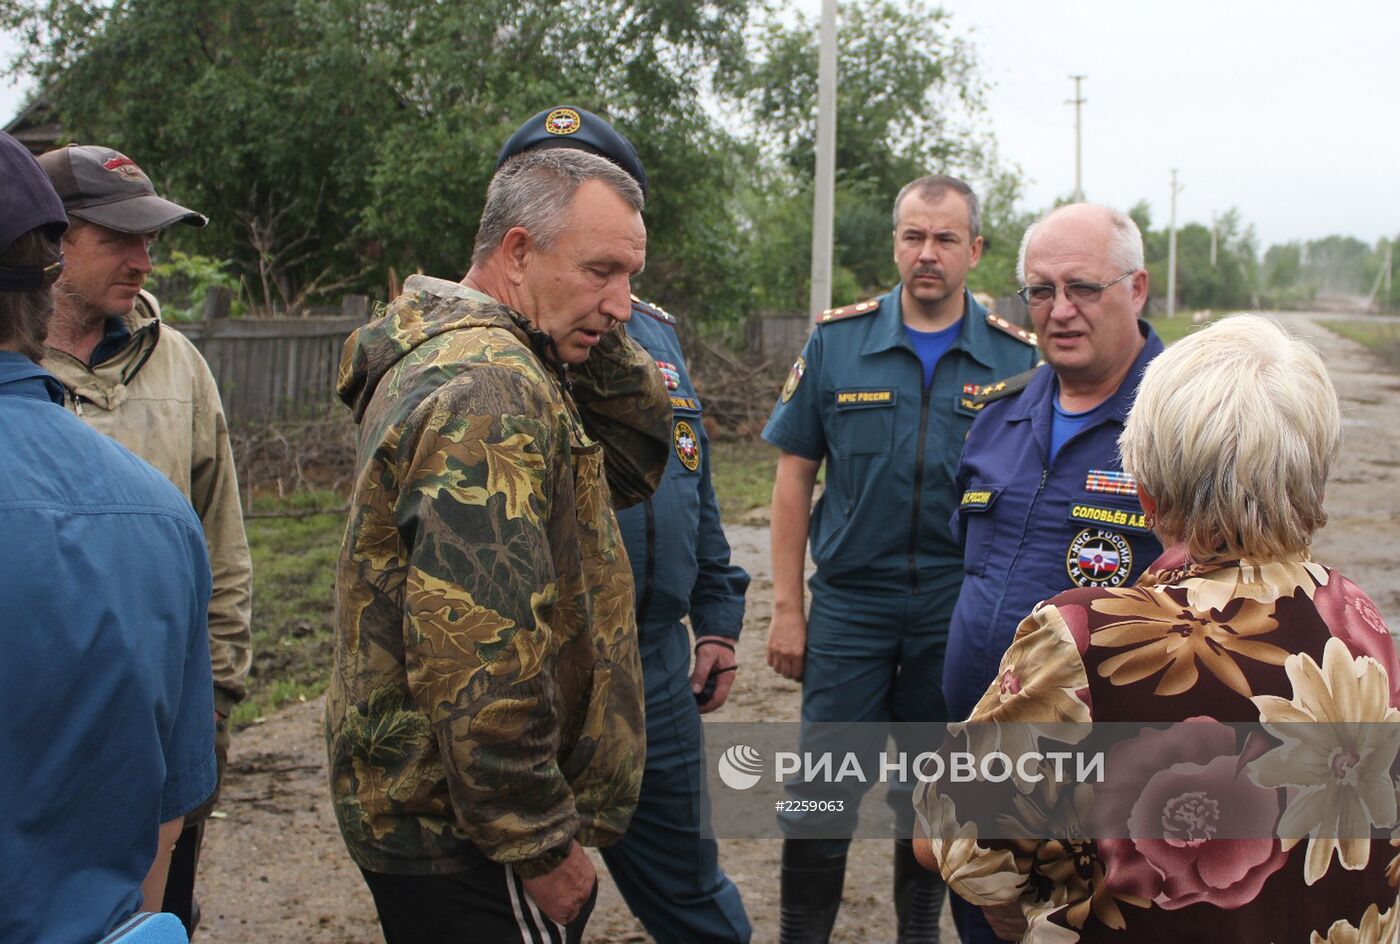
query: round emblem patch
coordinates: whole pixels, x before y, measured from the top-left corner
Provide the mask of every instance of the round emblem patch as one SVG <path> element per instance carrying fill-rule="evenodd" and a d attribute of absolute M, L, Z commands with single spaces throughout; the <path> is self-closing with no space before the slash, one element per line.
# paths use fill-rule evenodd
<path fill-rule="evenodd" d="M 570 135 L 579 130 L 581 122 L 580 116 L 576 111 L 566 108 L 561 108 L 550 111 L 545 120 L 545 126 L 548 133 L 558 135 Z"/>
<path fill-rule="evenodd" d="M 1068 575 L 1075 585 L 1082 587 L 1097 586 L 1119 587 L 1126 582 L 1132 567 L 1132 549 L 1127 539 L 1117 532 L 1095 528 L 1080 530 L 1069 546 L 1066 563 Z"/>
<path fill-rule="evenodd" d="M 673 431 L 673 442 L 675 451 L 683 466 L 692 472 L 697 470 L 701 459 L 699 439 L 694 428 L 686 421 L 677 421 Z"/>
<path fill-rule="evenodd" d="M 792 367 L 781 392 L 781 402 L 788 402 L 794 394 L 805 372 L 805 361 L 803 357 L 799 356 Z"/>

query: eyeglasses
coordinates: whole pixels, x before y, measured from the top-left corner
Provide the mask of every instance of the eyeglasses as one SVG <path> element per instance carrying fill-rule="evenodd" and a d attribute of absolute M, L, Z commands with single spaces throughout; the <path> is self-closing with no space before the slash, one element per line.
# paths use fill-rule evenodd
<path fill-rule="evenodd" d="M 1137 270 L 1129 270 L 1111 281 L 1104 283 L 1081 281 L 1071 282 L 1064 285 L 1063 290 L 1066 299 L 1073 303 L 1093 303 L 1099 300 L 1104 290 L 1130 276 Z M 1029 307 L 1044 307 L 1053 305 L 1058 289 L 1053 284 L 1024 285 L 1017 293 Z"/>

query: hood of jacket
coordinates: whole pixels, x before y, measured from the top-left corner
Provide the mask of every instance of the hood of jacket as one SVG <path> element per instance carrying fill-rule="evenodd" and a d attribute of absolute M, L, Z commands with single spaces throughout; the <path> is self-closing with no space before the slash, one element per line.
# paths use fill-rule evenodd
<path fill-rule="evenodd" d="M 491 328 L 509 331 L 530 347 L 546 366 L 553 362 L 545 355 L 552 343 L 548 336 L 531 325 L 521 314 L 484 294 L 462 284 L 416 274 L 405 281 L 402 293 L 389 304 L 382 316 L 355 330 L 346 341 L 339 369 L 337 393 L 359 423 L 380 381 L 394 366 L 426 342 L 449 331 Z"/>

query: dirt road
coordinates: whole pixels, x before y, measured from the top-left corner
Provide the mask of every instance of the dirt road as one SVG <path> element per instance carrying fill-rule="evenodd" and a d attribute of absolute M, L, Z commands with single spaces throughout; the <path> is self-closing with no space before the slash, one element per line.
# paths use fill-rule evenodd
<path fill-rule="evenodd" d="M 343 848 L 328 804 L 319 701 L 293 707 L 236 736 L 223 805 L 225 817 L 211 821 L 205 847 L 200 894 L 206 908 L 200 942 L 265 942 L 269 944 L 376 944 L 381 941 L 369 895 Z M 1290 315 L 1283 319 L 1290 329 L 1309 338 L 1322 351 L 1342 398 L 1347 439 L 1326 501 L 1331 521 L 1315 546 L 1315 557 L 1341 568 L 1373 596 L 1392 628 L 1400 628 L 1400 482 L 1400 381 L 1362 347 L 1328 332 L 1306 316 Z M 799 687 L 775 676 L 764 664 L 763 649 L 771 600 L 766 523 L 757 519 L 728 528 L 736 559 L 754 574 L 745 633 L 740 648 L 741 670 L 733 695 L 717 720 L 748 721 L 797 718 Z M 888 841 L 854 843 L 836 942 L 893 941 Z M 779 844 L 778 840 L 726 840 L 721 847 L 722 864 L 743 892 L 760 943 L 776 941 Z M 588 939 L 599 942 L 641 942 L 647 940 L 601 871 L 603 887 Z"/>

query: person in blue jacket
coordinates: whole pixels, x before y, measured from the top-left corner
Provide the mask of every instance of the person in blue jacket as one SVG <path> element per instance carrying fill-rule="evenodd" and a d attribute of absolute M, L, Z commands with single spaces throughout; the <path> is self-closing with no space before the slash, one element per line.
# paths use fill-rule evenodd
<path fill-rule="evenodd" d="M 156 469 L 63 409 L 63 385 L 38 365 L 53 305 L 52 286 L 64 267 L 59 238 L 69 224 L 62 203 L 35 159 L 11 135 L 0 133 L 0 394 L 0 531 L 10 549 L 0 570 L 0 609 L 5 630 L 0 675 L 0 886 L 0 941 L 45 944 L 97 941 L 139 913 L 160 909 L 171 854 L 186 815 L 206 801 L 216 786 L 213 689 L 206 618 L 212 583 L 203 529 L 188 501 Z"/>
<path fill-rule="evenodd" d="M 1033 336 L 982 308 L 966 289 L 966 278 L 982 253 L 979 202 L 970 187 L 956 178 L 933 174 L 903 187 L 893 205 L 893 243 L 901 284 L 877 299 L 825 312 L 797 359 L 762 435 L 780 451 L 771 511 L 774 603 L 767 660 L 780 675 L 802 681 L 803 752 L 821 753 L 822 722 L 933 722 L 947 718 L 940 685 L 948 625 L 962 575 L 961 552 L 948 530 L 955 504 L 954 473 L 967 430 L 976 414 L 969 396 L 977 386 L 1031 367 L 1037 359 Z M 847 779 L 841 792 L 829 784 L 788 786 L 793 799 L 842 799 L 843 812 L 782 818 L 781 941 L 827 941 L 839 909 L 847 852 L 865 785 Z M 936 941 L 944 886 L 916 865 L 912 849 L 911 784 L 897 784 L 889 792 L 898 832 L 894 854 L 894 901 L 901 943 Z M 809 544 L 815 565 L 809 613 L 803 606 L 804 550 Z M 825 489 L 814 510 L 811 503 L 818 468 L 825 462 Z M 860 760 L 864 770 L 879 762 L 873 756 Z"/>
<path fill-rule="evenodd" d="M 637 625 L 644 673 L 647 754 L 639 804 L 624 838 L 601 853 L 625 902 L 655 940 L 664 944 L 725 944 L 750 941 L 752 929 L 737 888 L 718 866 L 718 845 L 709 827 L 701 714 L 719 709 L 727 699 L 737 668 L 735 648 L 741 629 L 749 574 L 732 563 L 712 482 L 709 440 L 702 422 L 702 405 L 687 370 L 672 315 L 634 297 L 628 333 L 654 357 L 670 391 L 673 413 L 672 452 L 664 478 L 649 501 L 616 512 L 634 576 Z M 628 171 L 647 192 L 646 174 L 632 143 L 600 118 L 584 109 L 566 105 L 543 110 L 524 123 L 502 149 L 496 166 L 518 153 L 537 147 L 577 147 L 602 155 Z M 689 616 L 691 634 L 681 621 Z M 690 635 L 695 639 L 693 668 Z"/>
<path fill-rule="evenodd" d="M 1074 203 L 1057 209 L 1026 230 L 1017 272 L 1046 364 L 1034 370 L 981 388 L 971 401 L 980 414 L 969 432 L 956 475 L 958 504 L 951 523 L 953 539 L 962 547 L 965 572 L 952 622 L 942 680 L 950 719 L 964 720 L 990 686 L 1017 627 L 1038 602 L 1072 587 L 1119 587 L 1131 584 L 1162 552 L 1130 477 L 1123 471 L 1117 442 L 1145 367 L 1164 347 L 1149 325 L 1138 317 L 1147 299 L 1148 281 L 1139 229 L 1127 215 L 1098 206 Z M 999 941 L 978 910 L 953 896 L 954 915 L 963 941 Z"/>

